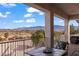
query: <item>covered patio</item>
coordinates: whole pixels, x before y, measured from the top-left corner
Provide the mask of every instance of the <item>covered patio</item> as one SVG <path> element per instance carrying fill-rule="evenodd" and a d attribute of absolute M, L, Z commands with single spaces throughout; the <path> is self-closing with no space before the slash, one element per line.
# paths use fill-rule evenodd
<path fill-rule="evenodd" d="M 69 43 L 69 48 L 68 49 L 72 48 L 70 47 L 72 46 L 70 40 L 70 30 L 69 21 L 75 19 L 76 20 L 77 19 L 78 21 L 79 17 L 79 4 L 75 3 L 76 4 L 70 3 L 49 3 L 51 4 L 47 3 L 31 3 L 27 4 L 29 5 L 36 8 L 45 12 L 45 39 L 46 37 L 45 41 L 47 41 L 47 47 L 50 51 L 54 46 L 54 16 L 58 16 L 60 18 L 64 19 L 64 23 L 65 31 L 64 33 L 65 41 Z M 70 52 L 70 51 L 69 49 L 68 51 L 68 55 L 71 55 L 69 54 Z M 74 49 L 75 49 L 74 46 L 71 50 Z M 79 48 L 76 48 L 78 50 Z"/>

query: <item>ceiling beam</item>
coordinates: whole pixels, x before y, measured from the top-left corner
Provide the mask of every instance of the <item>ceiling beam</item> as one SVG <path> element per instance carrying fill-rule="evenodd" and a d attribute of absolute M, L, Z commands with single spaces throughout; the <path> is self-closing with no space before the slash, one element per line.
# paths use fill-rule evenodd
<path fill-rule="evenodd" d="M 59 16 L 61 18 L 68 19 L 68 15 L 59 7 L 55 4 L 52 4 L 51 9 L 52 7 L 52 11 L 54 9 L 55 14 Z"/>
<path fill-rule="evenodd" d="M 48 4 L 44 3 L 23 3 L 33 7 L 45 12 L 49 11 L 49 7 Z"/>
<path fill-rule="evenodd" d="M 70 14 L 69 19 L 73 19 L 71 20 L 75 19 L 79 19 L 79 14 L 75 15 L 71 15 Z"/>

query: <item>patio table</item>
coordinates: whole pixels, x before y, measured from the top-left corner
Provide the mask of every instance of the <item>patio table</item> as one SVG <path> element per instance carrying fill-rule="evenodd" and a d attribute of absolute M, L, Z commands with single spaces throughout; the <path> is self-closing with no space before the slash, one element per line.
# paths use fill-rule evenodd
<path fill-rule="evenodd" d="M 30 51 L 24 53 L 29 55 L 32 56 L 62 56 L 67 52 L 64 50 L 52 48 L 53 53 L 50 53 L 46 54 L 48 53 L 43 53 L 43 51 L 45 48 L 46 47 L 42 47 L 40 48 L 34 49 Z"/>

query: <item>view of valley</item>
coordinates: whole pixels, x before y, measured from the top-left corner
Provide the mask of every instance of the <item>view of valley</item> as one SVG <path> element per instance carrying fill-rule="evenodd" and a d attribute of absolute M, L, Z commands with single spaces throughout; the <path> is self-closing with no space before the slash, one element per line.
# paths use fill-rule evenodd
<path fill-rule="evenodd" d="M 42 26 L 38 26 L 36 27 L 25 27 L 14 29 L 0 29 L 0 41 L 4 41 L 5 39 L 5 34 L 7 33 L 8 38 L 7 36 L 8 40 L 14 40 L 16 38 L 17 39 L 24 38 L 22 39 L 31 38 L 32 34 L 33 33 L 37 31 L 38 30 L 44 30 L 44 27 Z M 64 31 L 64 27 L 63 26 L 59 26 L 57 25 L 53 28 L 55 28 L 55 31 L 59 32 Z"/>
<path fill-rule="evenodd" d="M 23 40 L 25 42 L 25 46 L 26 48 L 25 49 L 26 52 L 29 51 L 35 48 L 32 40 L 32 38 L 31 38 L 33 33 L 37 32 L 37 31 L 40 31 L 43 30 L 44 31 L 45 30 L 43 26 L 36 26 L 36 27 L 21 27 L 21 28 L 16 28 L 16 29 L 0 29 L 0 46 L 1 48 L 0 48 L 1 50 L 0 51 L 1 53 L 0 55 L 15 55 L 15 51 L 14 51 L 14 54 L 13 51 L 15 48 L 17 52 L 16 53 L 17 55 L 23 55 L 23 48 L 22 47 L 23 47 Z M 57 25 L 55 27 L 56 32 L 60 32 L 61 33 L 61 31 L 63 31 L 64 30 L 64 27 L 61 26 L 57 26 Z M 43 44 L 40 43 L 40 45 L 38 44 L 38 47 L 45 46 Z M 5 49 L 7 49 L 9 47 L 8 51 L 6 51 L 6 53 L 5 53 Z M 9 51 L 10 48 L 12 51 Z M 6 42 L 2 44 L 2 42 Z M 36 38 L 36 40 L 39 40 Z M 21 40 L 18 42 L 18 40 Z M 56 36 L 58 35 L 56 34 Z M 37 43 L 38 41 L 36 41 Z M 2 54 L 4 52 L 4 54 Z M 12 41 L 12 42 L 9 42 Z M 59 30 L 59 29 L 61 29 Z M 2 50 L 2 49 L 4 49 Z M 2 52 L 2 51 L 4 51 Z M 41 33 L 41 32 L 40 33 Z M 44 34 L 43 34 L 44 35 Z M 59 37 L 58 38 L 59 38 Z M 15 44 L 16 43 L 16 44 Z M 16 46 L 16 47 L 15 46 Z M 20 51 L 20 52 L 19 51 Z M 9 53 L 8 53 L 9 52 Z M 12 53 L 11 53 L 12 52 Z"/>

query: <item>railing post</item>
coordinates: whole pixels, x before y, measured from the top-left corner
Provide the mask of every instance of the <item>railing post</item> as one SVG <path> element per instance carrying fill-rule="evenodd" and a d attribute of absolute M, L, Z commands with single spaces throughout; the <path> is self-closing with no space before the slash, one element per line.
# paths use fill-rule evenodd
<path fill-rule="evenodd" d="M 1 47 L 0 45 L 1 49 L 0 47 L 1 51 L 1 56 L 9 56 L 13 55 L 16 56 L 17 54 L 17 43 L 19 42 L 24 43 L 20 45 L 24 48 L 22 48 L 23 56 L 25 56 L 25 40 L 23 39 L 24 40 L 20 39 L 22 40 L 18 40 L 6 41 L 0 42 Z M 20 52 L 19 49 L 18 51 Z"/>
<path fill-rule="evenodd" d="M 23 56 L 25 56 L 25 40 L 23 40 Z"/>
<path fill-rule="evenodd" d="M 17 55 L 16 52 L 16 42 L 14 42 L 15 48 L 12 50 L 15 50 L 15 57 Z"/>
<path fill-rule="evenodd" d="M 3 53 L 3 44 L 1 44 L 1 56 L 4 56 L 2 55 Z"/>

